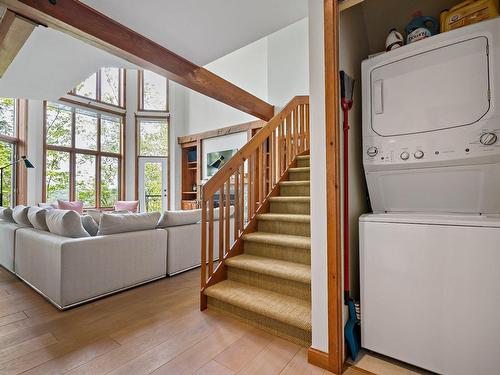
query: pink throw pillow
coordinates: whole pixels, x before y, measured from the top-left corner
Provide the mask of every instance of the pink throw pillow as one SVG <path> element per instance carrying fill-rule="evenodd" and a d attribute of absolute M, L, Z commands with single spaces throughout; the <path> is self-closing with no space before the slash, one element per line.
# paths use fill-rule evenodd
<path fill-rule="evenodd" d="M 57 200 L 58 204 L 58 208 L 62 210 L 71 210 L 75 211 L 81 215 L 83 214 L 83 209 L 84 205 L 83 202 L 77 201 L 67 201 Z"/>
<path fill-rule="evenodd" d="M 117 201 L 115 204 L 115 210 L 118 211 L 129 211 L 134 213 L 138 211 L 139 201 Z"/>

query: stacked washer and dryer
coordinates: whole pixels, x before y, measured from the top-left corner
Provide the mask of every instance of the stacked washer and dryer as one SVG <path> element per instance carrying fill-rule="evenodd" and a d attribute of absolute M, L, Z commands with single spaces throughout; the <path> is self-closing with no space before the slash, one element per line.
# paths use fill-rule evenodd
<path fill-rule="evenodd" d="M 438 35 L 367 60 L 362 63 L 364 167 L 373 213 L 360 218 L 360 258 L 362 327 L 362 347 L 441 374 L 500 374 L 500 17 Z"/>

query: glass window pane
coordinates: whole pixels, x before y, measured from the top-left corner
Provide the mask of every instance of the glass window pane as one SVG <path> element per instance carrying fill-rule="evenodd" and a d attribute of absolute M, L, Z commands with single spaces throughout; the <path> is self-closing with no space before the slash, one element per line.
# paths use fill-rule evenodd
<path fill-rule="evenodd" d="M 165 120 L 140 120 L 139 124 L 140 141 L 139 156 L 168 156 L 168 122 Z"/>
<path fill-rule="evenodd" d="M 96 207 L 96 158 L 94 155 L 76 154 L 75 187 L 75 194 L 76 200 L 84 202 L 84 207 Z"/>
<path fill-rule="evenodd" d="M 69 170 L 70 159 L 69 154 L 70 153 L 48 150 L 46 156 L 46 202 L 52 203 L 58 199 L 65 200 L 69 200 L 70 177 Z"/>
<path fill-rule="evenodd" d="M 118 106 L 120 105 L 120 68 L 110 68 L 109 67 L 101 69 L 101 101 L 106 103 L 111 104 Z"/>
<path fill-rule="evenodd" d="M 97 115 L 94 113 L 77 109 L 75 119 L 75 148 L 97 150 Z"/>
<path fill-rule="evenodd" d="M 53 103 L 47 103 L 46 112 L 46 140 L 47 144 L 52 145 L 71 147 L 71 135 L 72 113 L 71 107 L 61 105 Z"/>
<path fill-rule="evenodd" d="M 166 78 L 155 73 L 150 71 L 145 70 L 143 73 L 143 110 L 149 110 L 166 111 L 167 109 L 167 83 Z"/>
<path fill-rule="evenodd" d="M 144 186 L 145 198 L 146 212 L 163 212 L 162 201 L 162 162 L 146 162 L 144 166 Z"/>
<path fill-rule="evenodd" d="M 0 134 L 9 136 L 13 137 L 16 136 L 16 110 L 15 99 L 9 98 L 0 98 Z"/>
<path fill-rule="evenodd" d="M 97 74 L 95 73 L 92 75 L 84 81 L 79 84 L 75 89 L 75 93 L 80 96 L 96 100 L 97 98 L 97 94 L 96 90 L 97 84 Z"/>
<path fill-rule="evenodd" d="M 116 153 L 120 153 L 121 129 L 121 119 L 117 117 L 102 116 L 101 121 L 101 151 L 106 152 Z"/>
<path fill-rule="evenodd" d="M 13 170 L 12 165 L 11 167 L 5 168 L 3 174 L 3 182 L 0 188 L 0 193 L 3 199 L 2 206 L 7 207 L 12 206 L 13 200 Z M 14 145 L 9 143 L 0 141 L 0 167 L 10 164 L 14 161 Z"/>
<path fill-rule="evenodd" d="M 119 197 L 119 162 L 118 158 L 108 157 L 101 157 L 101 186 L 100 207 L 113 207 Z"/>

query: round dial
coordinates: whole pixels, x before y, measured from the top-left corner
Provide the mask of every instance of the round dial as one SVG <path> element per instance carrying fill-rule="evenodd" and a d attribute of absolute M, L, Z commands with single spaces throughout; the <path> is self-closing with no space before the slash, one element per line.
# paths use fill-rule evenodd
<path fill-rule="evenodd" d="M 410 155 L 408 152 L 405 151 L 401 153 L 400 156 L 401 159 L 406 161 L 407 160 L 409 159 Z"/>
<path fill-rule="evenodd" d="M 424 152 L 420 150 L 418 150 L 414 153 L 414 157 L 417 159 L 422 159 L 424 156 Z"/>
<path fill-rule="evenodd" d="M 484 145 L 488 146 L 492 145 L 496 143 L 498 139 L 497 135 L 494 133 L 485 133 L 481 135 L 480 139 L 480 143 Z"/>
<path fill-rule="evenodd" d="M 372 147 L 374 146 L 367 148 L 367 155 L 371 157 L 375 157 L 378 153 L 378 151 L 377 147 Z"/>

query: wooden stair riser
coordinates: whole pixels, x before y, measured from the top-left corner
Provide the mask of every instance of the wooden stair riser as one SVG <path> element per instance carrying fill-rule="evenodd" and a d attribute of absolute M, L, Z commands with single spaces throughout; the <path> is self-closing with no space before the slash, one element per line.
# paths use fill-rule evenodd
<path fill-rule="evenodd" d="M 310 196 L 310 187 L 309 185 L 299 186 L 289 185 L 287 186 L 285 185 L 280 187 L 280 196 Z"/>
<path fill-rule="evenodd" d="M 293 235 L 310 237 L 310 222 L 303 223 L 299 222 L 282 221 L 278 221 L 258 220 L 258 231 L 269 233 L 286 234 Z"/>
<path fill-rule="evenodd" d="M 294 248 L 286 246 L 280 246 L 250 241 L 244 241 L 244 253 L 246 254 L 265 257 L 304 264 L 311 264 L 311 256 L 310 249 Z"/>
<path fill-rule="evenodd" d="M 310 160 L 308 157 L 307 159 L 303 158 L 299 158 L 297 161 L 297 167 L 310 167 Z"/>
<path fill-rule="evenodd" d="M 294 297 L 310 301 L 311 297 L 311 291 L 310 284 L 280 278 L 229 266 L 228 269 L 228 279 L 231 280 L 259 288 Z"/>
<path fill-rule="evenodd" d="M 309 181 L 310 179 L 310 171 L 308 171 L 294 172 L 290 171 L 289 176 L 289 181 Z"/>
<path fill-rule="evenodd" d="M 280 337 L 284 339 L 298 344 L 302 346 L 309 347 L 312 342 L 312 332 L 301 329 L 261 315 L 218 300 L 208 296 L 208 306 L 213 309 L 232 317 L 264 330 L 272 334 Z"/>
<path fill-rule="evenodd" d="M 270 205 L 270 213 L 293 214 L 301 214 L 310 215 L 310 202 L 290 202 L 276 201 L 272 201 Z"/>

